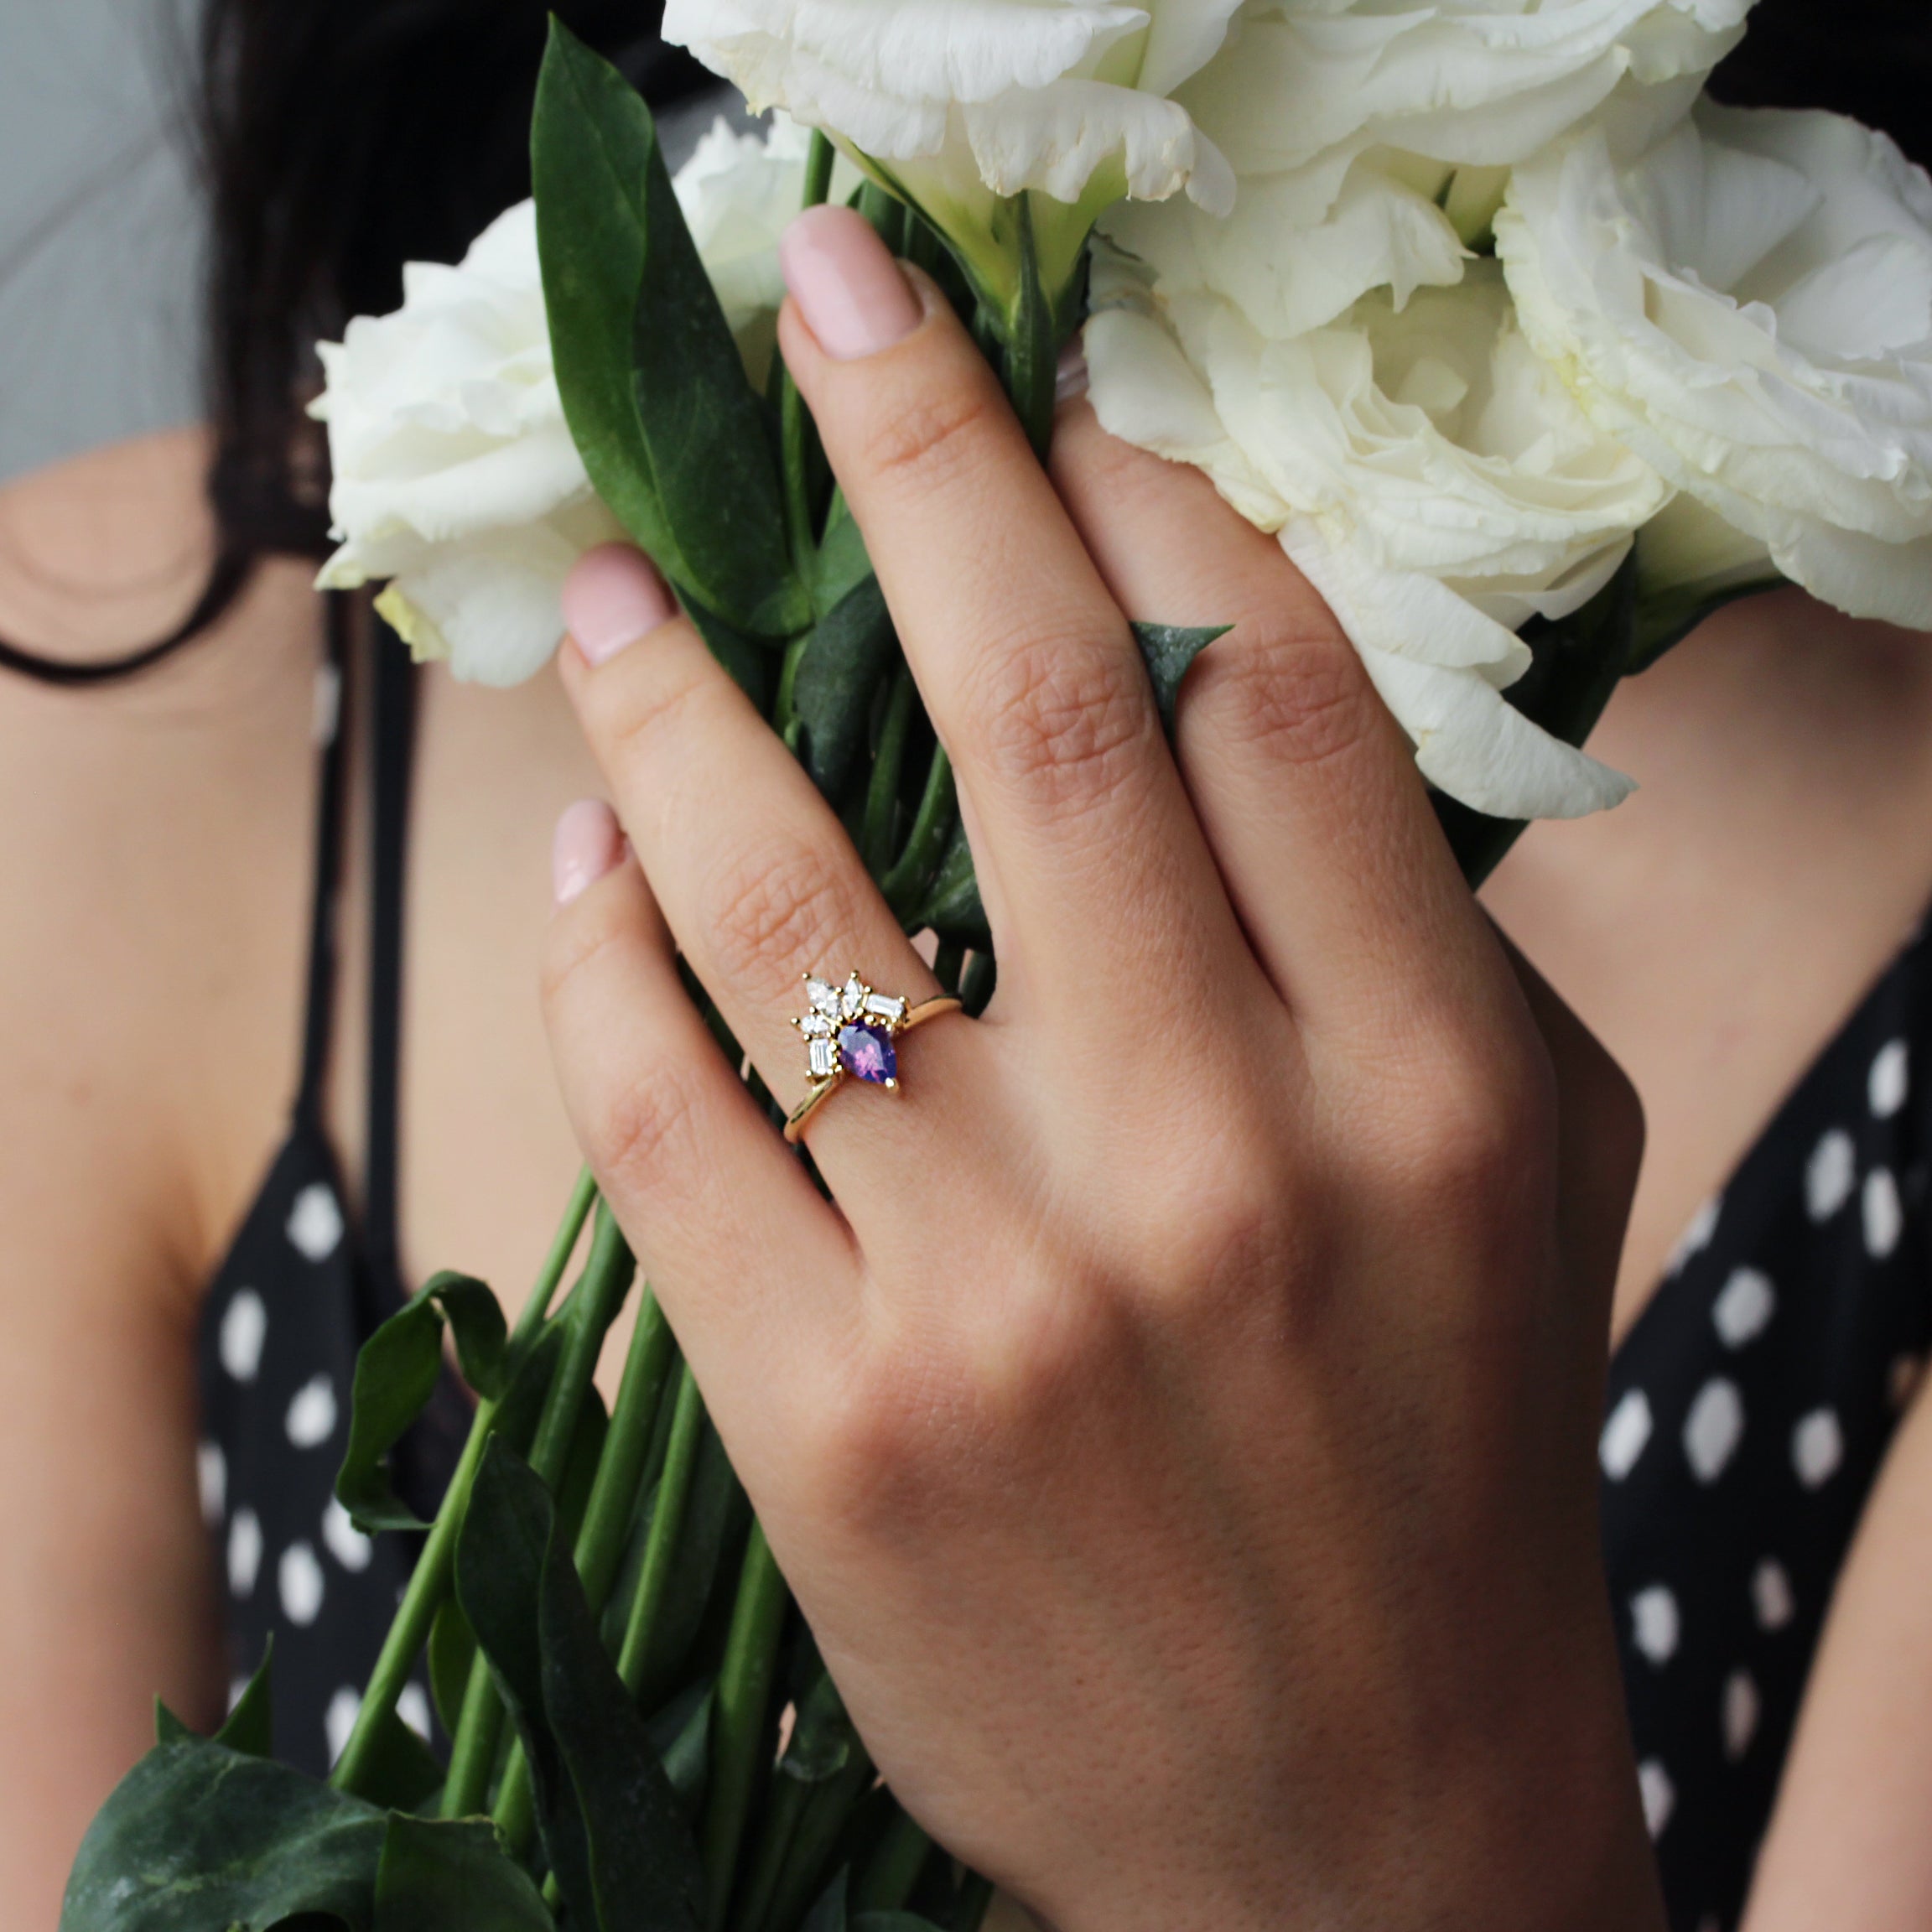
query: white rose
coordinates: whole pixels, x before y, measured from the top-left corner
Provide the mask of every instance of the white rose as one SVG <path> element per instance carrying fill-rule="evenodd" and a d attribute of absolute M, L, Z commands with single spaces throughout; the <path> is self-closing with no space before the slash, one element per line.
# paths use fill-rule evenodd
<path fill-rule="evenodd" d="M 1168 95 L 1214 55 L 1238 0 L 1146 0 L 1136 6 L 1098 0 L 667 0 L 662 34 L 735 83 L 756 109 L 774 105 L 834 136 L 885 183 L 916 204 L 958 248 L 987 298 L 1009 308 L 1018 286 L 1015 239 L 1006 200 L 1026 191 L 1045 284 L 1055 293 L 1070 278 L 1093 216 L 1123 195 L 1159 200 L 1182 190 L 1223 211 L 1233 196 L 1226 163 Z"/>
<path fill-rule="evenodd" d="M 775 343 L 776 319 L 786 293 L 777 253 L 779 236 L 801 205 L 812 133 L 783 113 L 776 113 L 765 134 L 735 132 L 722 115 L 717 117 L 673 179 L 674 192 L 755 386 L 762 389 Z M 835 163 L 829 199 L 843 202 L 860 184 L 854 165 L 840 156 Z"/>
<path fill-rule="evenodd" d="M 1751 0 L 1247 0 L 1218 58 L 1178 94 L 1239 175 L 1298 169 L 1338 149 L 1350 156 L 1378 143 L 1450 164 L 1497 167 L 1524 160 L 1587 116 L 1610 106 L 1634 138 L 1685 111 L 1711 67 L 1740 39 Z"/>
<path fill-rule="evenodd" d="M 1476 262 L 1460 287 L 1420 291 L 1400 309 L 1386 293 L 1368 295 L 1330 325 L 1284 341 L 1262 335 L 1234 302 L 1206 291 L 1166 296 L 1133 264 L 1103 253 L 1095 267 L 1096 313 L 1085 333 L 1093 402 L 1103 424 L 1130 442 L 1202 468 L 1240 512 L 1272 531 L 1333 608 L 1392 711 L 1417 745 L 1419 766 L 1433 784 L 1478 810 L 1511 818 L 1573 816 L 1618 802 L 1628 782 L 1530 723 L 1499 696 L 1530 662 L 1515 630 L 1533 615 L 1568 615 L 1606 583 L 1669 491 L 1651 469 L 1592 426 L 1520 336 L 1496 265 Z"/>
<path fill-rule="evenodd" d="M 532 676 L 553 653 L 564 634 L 560 587 L 578 556 L 626 532 L 591 487 L 564 418 L 548 340 L 532 203 L 525 201 L 493 221 L 458 266 L 408 264 L 402 308 L 384 317 L 353 319 L 340 344 L 319 344 L 327 387 L 311 412 L 328 424 L 334 477 L 330 505 L 338 548 L 317 579 L 327 589 L 389 579 L 377 606 L 420 659 L 447 660 L 459 679 L 509 686 Z M 779 120 L 766 138 L 735 134 L 720 119 L 673 183 L 740 349 L 761 381 L 783 289 L 776 257 L 778 236 L 800 202 L 808 136 Z"/>
<path fill-rule="evenodd" d="M 1635 164 L 1619 169 L 1600 135 L 1589 132 L 1517 170 L 1495 234 L 1525 332 L 1597 423 L 1641 454 L 1707 512 L 1677 509 L 1645 546 L 1646 574 L 1654 579 L 1737 584 L 1748 571 L 1753 545 L 1783 574 L 1843 610 L 1932 629 L 1932 183 L 1884 137 L 1828 113 L 1729 110 L 1708 103 Z"/>

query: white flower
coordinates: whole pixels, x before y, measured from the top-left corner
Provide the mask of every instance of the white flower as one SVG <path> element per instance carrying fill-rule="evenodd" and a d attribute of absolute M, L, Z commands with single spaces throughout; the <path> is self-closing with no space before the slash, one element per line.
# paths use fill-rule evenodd
<path fill-rule="evenodd" d="M 1685 112 L 1713 65 L 1739 40 L 1751 0 L 1247 0 L 1221 55 L 1178 96 L 1240 175 L 1297 169 L 1338 151 L 1348 158 L 1375 143 L 1450 164 L 1498 167 L 1525 159 L 1587 117 L 1607 108 L 1632 141 Z"/>
<path fill-rule="evenodd" d="M 1707 103 L 1635 164 L 1619 168 L 1599 133 L 1588 132 L 1517 170 L 1495 234 L 1525 332 L 1597 423 L 1640 454 L 1706 512 L 1678 506 L 1645 545 L 1646 575 L 1657 582 L 1739 583 L 1749 574 L 1753 553 L 1840 610 L 1932 628 L 1932 183 L 1884 137 L 1828 113 L 1732 111 Z"/>
<path fill-rule="evenodd" d="M 1533 615 L 1568 615 L 1605 584 L 1669 491 L 1650 468 L 1592 426 L 1521 337 L 1495 264 L 1475 262 L 1460 287 L 1420 291 L 1400 309 L 1385 292 L 1368 294 L 1328 325 L 1285 340 L 1264 335 L 1234 302 L 1204 288 L 1167 297 L 1135 265 L 1103 252 L 1095 265 L 1096 313 L 1085 332 L 1092 396 L 1102 423 L 1127 441 L 1202 468 L 1238 510 L 1280 541 L 1334 610 L 1392 711 L 1417 745 L 1418 765 L 1432 783 L 1477 809 L 1509 818 L 1578 815 L 1618 802 L 1628 782 L 1529 723 L 1499 696 L 1530 661 L 1514 631 Z"/>
<path fill-rule="evenodd" d="M 1206 205 L 1224 210 L 1232 199 L 1226 163 L 1168 95 L 1214 55 L 1238 0 L 667 0 L 662 34 L 738 85 L 755 109 L 773 105 L 834 136 L 886 184 L 917 204 L 958 249 L 988 298 L 1010 306 L 1018 283 L 1010 198 L 1031 190 L 1030 210 L 1045 283 L 1055 293 L 1071 276 L 1093 216 L 1123 195 L 1160 200 L 1184 190 Z"/>
<path fill-rule="evenodd" d="M 625 532 L 591 487 L 564 418 L 548 341 L 532 202 L 525 201 L 493 221 L 458 266 L 408 264 L 402 308 L 385 317 L 353 319 L 341 343 L 319 345 L 328 386 L 311 412 L 328 423 L 334 478 L 330 502 L 338 548 L 317 580 L 330 589 L 389 579 L 377 606 L 421 659 L 446 659 L 459 679 L 509 686 L 532 676 L 555 651 L 564 629 L 559 600 L 564 579 L 584 551 Z M 776 252 L 780 232 L 800 204 L 809 136 L 779 117 L 766 138 L 735 134 L 720 118 L 673 184 L 749 369 L 761 382 L 783 290 Z M 857 179 L 849 167 L 834 188 L 848 193 Z"/>
<path fill-rule="evenodd" d="M 387 317 L 352 319 L 340 343 L 319 345 L 328 386 L 312 413 L 327 423 L 334 475 L 330 506 L 339 547 L 317 579 L 327 589 L 391 579 L 377 605 L 420 658 L 447 658 L 458 678 L 503 686 L 531 677 L 553 652 L 564 631 L 558 599 L 564 577 L 584 550 L 624 532 L 591 488 L 564 420 L 552 364 L 537 250 L 533 204 L 523 202 L 492 222 L 457 267 L 413 262 L 405 267 L 403 305 Z"/>
<path fill-rule="evenodd" d="M 755 387 L 763 387 L 775 341 L 776 319 L 786 293 L 776 248 L 782 231 L 801 206 L 812 133 L 783 113 L 776 113 L 766 133 L 738 132 L 719 115 L 674 178 L 673 190 Z M 835 164 L 828 199 L 843 202 L 860 184 L 857 170 L 841 156 Z"/>

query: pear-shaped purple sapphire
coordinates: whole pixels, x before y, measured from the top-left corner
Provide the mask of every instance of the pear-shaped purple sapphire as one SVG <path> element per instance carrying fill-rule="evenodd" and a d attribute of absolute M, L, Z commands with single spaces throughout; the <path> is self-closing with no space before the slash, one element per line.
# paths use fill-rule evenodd
<path fill-rule="evenodd" d="M 881 1028 L 863 1024 L 848 1024 L 842 1028 L 838 1036 L 840 1060 L 846 1072 L 861 1080 L 875 1083 L 886 1083 L 896 1078 L 896 1052 L 889 1035 Z"/>

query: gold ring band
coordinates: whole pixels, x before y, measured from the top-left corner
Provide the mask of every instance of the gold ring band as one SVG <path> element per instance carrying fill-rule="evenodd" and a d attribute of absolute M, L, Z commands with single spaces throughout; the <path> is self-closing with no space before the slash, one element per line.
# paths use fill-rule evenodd
<path fill-rule="evenodd" d="M 805 976 L 808 1003 L 808 1013 L 792 1022 L 804 1037 L 808 1049 L 809 1089 L 787 1119 L 783 1134 L 787 1143 L 797 1144 L 818 1108 L 849 1077 L 897 1091 L 896 1039 L 932 1019 L 963 1010 L 959 998 L 939 995 L 914 1005 L 901 996 L 880 995 L 853 973 L 839 988 L 808 974 Z"/>

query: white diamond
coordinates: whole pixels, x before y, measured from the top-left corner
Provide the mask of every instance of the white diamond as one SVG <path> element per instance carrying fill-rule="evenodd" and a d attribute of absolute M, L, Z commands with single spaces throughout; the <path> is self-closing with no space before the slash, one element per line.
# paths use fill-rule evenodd
<path fill-rule="evenodd" d="M 837 1018 L 839 1012 L 839 997 L 835 989 L 825 982 L 812 978 L 807 981 L 807 992 L 809 1003 L 816 1011 L 830 1018 Z"/>
<path fill-rule="evenodd" d="M 815 1078 L 828 1077 L 836 1070 L 837 1062 L 834 1045 L 829 1039 L 813 1039 L 808 1042 L 808 1067 L 811 1076 Z"/>
<path fill-rule="evenodd" d="M 865 998 L 864 1007 L 866 1013 L 880 1016 L 896 1025 L 904 1019 L 906 1010 L 906 1001 L 901 997 L 892 997 L 873 994 Z"/>
<path fill-rule="evenodd" d="M 797 1024 L 802 1033 L 808 1039 L 827 1037 L 831 1032 L 831 1021 L 823 1014 L 813 1012 L 804 1016 Z"/>
<path fill-rule="evenodd" d="M 840 1011 L 843 1017 L 848 1020 L 854 1018 L 859 1015 L 865 996 L 865 989 L 855 973 L 849 976 L 842 990 L 840 997 Z"/>

